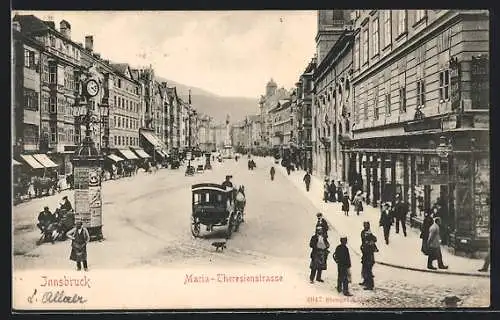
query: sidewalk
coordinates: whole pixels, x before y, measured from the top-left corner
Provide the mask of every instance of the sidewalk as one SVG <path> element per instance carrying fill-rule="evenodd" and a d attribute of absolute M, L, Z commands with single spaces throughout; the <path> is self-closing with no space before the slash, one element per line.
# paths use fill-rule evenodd
<path fill-rule="evenodd" d="M 446 248 L 442 247 L 443 262 L 450 267 L 446 270 L 430 270 L 426 268 L 427 262 L 427 257 L 421 253 L 421 242 L 419 230 L 407 226 L 407 237 L 404 237 L 401 229 L 399 234 L 395 234 L 395 226 L 391 226 L 389 245 L 385 244 L 382 229 L 379 225 L 380 209 L 364 204 L 364 211 L 357 216 L 351 204 L 349 216 L 345 216 L 341 209 L 341 203 L 324 203 L 323 198 L 323 180 L 315 176 L 311 178 L 310 192 L 306 191 L 303 180 L 304 170 L 294 171 L 288 176 L 285 168 L 280 165 L 274 166 L 310 199 L 327 220 L 331 228 L 335 229 L 339 234 L 348 236 L 348 244 L 352 252 L 360 256 L 361 234 L 362 226 L 364 221 L 370 222 L 372 232 L 377 238 L 377 244 L 379 251 L 375 257 L 378 264 L 405 269 L 426 272 L 483 277 L 490 277 L 490 272 L 483 273 L 476 271 L 483 266 L 483 259 L 472 259 L 451 254 Z"/>

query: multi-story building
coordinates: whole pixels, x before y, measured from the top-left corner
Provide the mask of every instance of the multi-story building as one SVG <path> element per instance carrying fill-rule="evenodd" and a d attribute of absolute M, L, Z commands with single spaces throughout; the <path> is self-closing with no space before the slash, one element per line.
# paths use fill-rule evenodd
<path fill-rule="evenodd" d="M 109 89 L 110 113 L 110 133 L 109 148 L 125 159 L 134 160 L 139 158 L 129 148 L 137 149 L 141 147 L 139 133 L 142 108 L 141 109 L 142 89 L 140 82 L 135 78 L 129 65 L 125 63 L 110 63 L 114 73 L 110 77 L 109 83 L 110 87 Z"/>
<path fill-rule="evenodd" d="M 164 161 L 168 156 L 168 149 L 164 141 L 165 129 L 163 128 L 165 112 L 164 113 L 166 94 L 162 91 L 166 91 L 166 84 L 159 84 L 155 79 L 154 71 L 150 65 L 148 68 L 138 69 L 137 72 L 142 94 L 140 104 L 142 107 L 142 112 L 143 120 L 139 127 L 140 145 L 146 152 L 152 156 L 154 162 Z"/>
<path fill-rule="evenodd" d="M 17 21 L 13 21 L 13 52 L 12 56 L 13 70 L 13 128 L 14 156 L 18 158 L 21 154 L 30 153 L 37 153 L 40 148 L 40 93 L 41 89 L 40 74 L 40 57 L 43 44 L 36 40 L 25 35 L 21 32 L 21 24 Z"/>
<path fill-rule="evenodd" d="M 168 119 L 168 126 L 167 131 L 169 131 L 168 140 L 169 151 L 175 150 L 179 151 L 181 147 L 180 142 L 180 134 L 181 136 L 180 127 L 180 112 L 181 108 L 180 99 L 177 94 L 177 91 L 175 87 L 167 87 L 168 109 L 168 114 L 165 119 Z"/>
<path fill-rule="evenodd" d="M 293 121 L 291 105 L 291 97 L 285 100 L 279 100 L 276 105 L 273 109 L 269 110 L 268 114 L 272 120 L 271 134 L 272 142 L 272 147 L 274 152 L 278 152 L 284 158 L 290 158 L 290 145 L 292 141 L 291 137 L 293 133 Z"/>
<path fill-rule="evenodd" d="M 316 67 L 316 58 L 313 58 L 307 66 L 296 85 L 297 97 L 297 109 L 296 113 L 297 117 L 298 129 L 299 158 L 301 162 L 301 167 L 309 170 L 313 170 L 313 142 L 313 138 L 314 130 L 313 132 L 312 109 L 313 91 L 314 87 L 313 80 L 314 71 Z"/>
<path fill-rule="evenodd" d="M 59 175 L 69 174 L 72 170 L 70 156 L 75 146 L 78 133 L 79 125 L 75 126 L 74 108 L 78 90 L 79 78 L 82 70 L 81 61 L 82 46 L 74 42 L 71 38 L 71 26 L 66 20 L 61 20 L 58 31 L 53 21 L 43 21 L 33 15 L 16 15 L 13 19 L 20 27 L 20 33 L 26 38 L 32 38 L 31 46 L 35 43 L 41 44 L 38 60 L 36 46 L 28 48 L 25 52 L 27 60 L 34 63 L 32 67 L 23 69 L 28 77 L 37 75 L 32 70 L 37 69 L 40 76 L 38 93 L 40 92 L 39 153 L 48 153 L 57 164 Z M 32 149 L 36 140 L 32 137 L 39 134 L 35 125 L 34 110 L 26 110 L 26 116 L 32 118 L 26 127 L 26 135 L 31 137 Z M 45 155 L 45 167 L 55 165 Z M 32 81 L 31 85 L 28 81 L 24 82 L 28 89 L 36 84 Z M 31 101 L 35 101 L 33 92 L 28 90 Z"/>
<path fill-rule="evenodd" d="M 356 10 L 353 16 L 355 26 L 352 75 L 351 80 L 353 105 L 352 120 L 352 139 L 345 144 L 344 160 L 348 176 L 362 176 L 360 187 L 367 193 L 372 204 L 392 199 L 395 194 L 400 194 L 411 206 L 412 223 L 420 223 L 424 211 L 437 204 L 443 221 L 443 241 L 457 250 L 473 251 L 486 248 L 489 237 L 490 196 L 489 133 L 489 19 L 487 10 Z"/>
<path fill-rule="evenodd" d="M 198 136 L 198 141 L 201 151 L 206 152 L 211 152 L 216 149 L 211 127 L 212 127 L 213 120 L 210 116 L 201 114 L 199 117 Z"/>
<path fill-rule="evenodd" d="M 212 128 L 213 140 L 215 142 L 216 148 L 217 150 L 221 150 L 223 149 L 225 144 L 227 131 L 226 126 L 223 122 L 218 124 L 214 124 Z"/>
<path fill-rule="evenodd" d="M 260 119 L 261 119 L 260 115 L 248 115 L 245 120 L 245 147 L 250 151 L 259 148 L 261 140 L 261 124 Z"/>
<path fill-rule="evenodd" d="M 245 127 L 245 121 L 243 120 L 238 122 L 231 125 L 231 132 L 232 144 L 236 151 L 241 153 L 245 152 L 247 144 L 247 139 Z"/>
<path fill-rule="evenodd" d="M 285 88 L 279 88 L 272 78 L 266 85 L 266 91 L 265 95 L 262 95 L 259 101 L 259 105 L 261 118 L 262 132 L 261 145 L 271 149 L 272 145 L 272 124 L 273 126 L 272 118 L 269 114 L 269 111 L 277 106 L 278 101 L 289 98 L 290 94 Z"/>
<path fill-rule="evenodd" d="M 344 166 L 342 161 L 341 146 L 343 140 L 339 137 L 349 131 L 349 122 L 346 104 L 349 99 L 350 85 L 349 73 L 352 69 L 352 51 L 353 37 L 350 10 L 319 10 L 318 15 L 318 32 L 316 37 L 317 47 L 317 64 L 315 68 L 313 80 L 314 84 L 314 98 L 313 111 L 315 134 L 314 160 L 313 169 L 319 176 L 328 176 L 335 180 L 346 179 L 342 175 Z"/>

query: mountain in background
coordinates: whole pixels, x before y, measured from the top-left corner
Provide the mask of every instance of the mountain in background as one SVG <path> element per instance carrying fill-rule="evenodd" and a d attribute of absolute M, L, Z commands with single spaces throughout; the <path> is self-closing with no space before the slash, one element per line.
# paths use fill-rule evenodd
<path fill-rule="evenodd" d="M 259 108 L 258 101 L 259 97 L 254 98 L 238 97 L 225 97 L 217 95 L 200 88 L 188 86 L 175 81 L 156 76 L 158 82 L 166 82 L 169 87 L 176 86 L 178 95 L 185 101 L 188 101 L 189 88 L 191 91 L 192 104 L 195 109 L 202 113 L 213 117 L 216 122 L 224 122 L 227 114 L 230 114 L 231 124 L 243 120 L 248 115 L 253 115 L 259 113 Z"/>

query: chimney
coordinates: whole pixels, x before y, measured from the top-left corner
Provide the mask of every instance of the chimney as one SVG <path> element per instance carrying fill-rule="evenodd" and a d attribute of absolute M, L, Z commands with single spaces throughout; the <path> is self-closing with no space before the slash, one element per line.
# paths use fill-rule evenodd
<path fill-rule="evenodd" d="M 88 51 L 93 51 L 93 36 L 89 35 L 87 36 L 85 36 L 85 49 L 90 50 Z"/>
<path fill-rule="evenodd" d="M 61 22 L 60 20 L 60 30 L 59 30 L 63 35 L 65 37 L 68 39 L 71 39 L 71 25 L 66 20 L 62 20 Z"/>

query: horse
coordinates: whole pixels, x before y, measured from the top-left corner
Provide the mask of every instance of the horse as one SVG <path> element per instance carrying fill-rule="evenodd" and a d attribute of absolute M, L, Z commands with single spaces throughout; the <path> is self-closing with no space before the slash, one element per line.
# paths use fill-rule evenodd
<path fill-rule="evenodd" d="M 34 179 L 34 183 L 35 193 L 37 197 L 43 196 L 43 194 L 47 195 L 54 194 L 57 187 L 57 181 L 58 180 L 47 177 L 35 177 Z"/>

